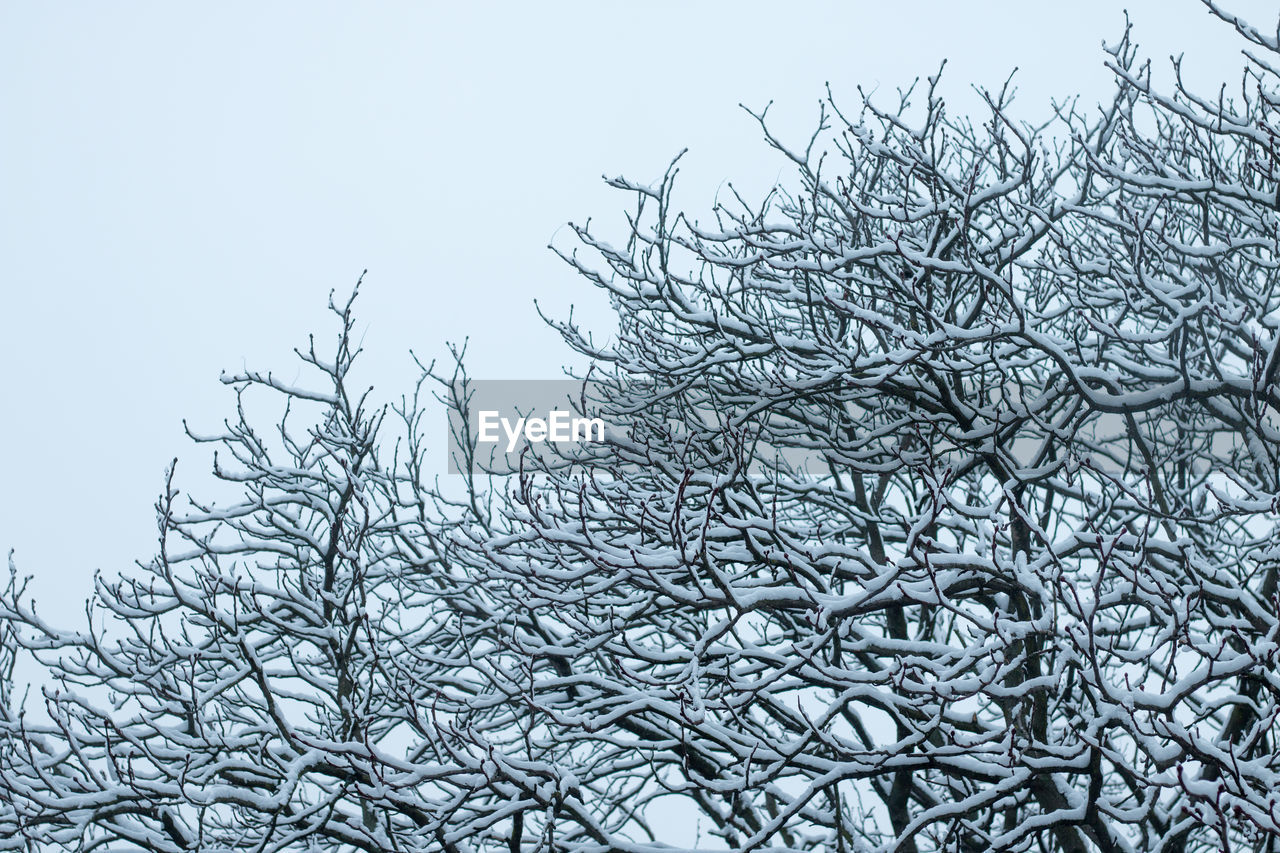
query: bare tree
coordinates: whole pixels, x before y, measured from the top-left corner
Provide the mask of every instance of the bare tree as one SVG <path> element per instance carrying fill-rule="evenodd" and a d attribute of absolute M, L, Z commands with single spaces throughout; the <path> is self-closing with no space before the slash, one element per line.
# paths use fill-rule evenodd
<path fill-rule="evenodd" d="M 343 305 L 336 358 L 299 353 L 323 378 L 323 391 L 289 387 L 268 374 L 227 377 L 240 392 L 271 391 L 315 416 L 300 430 L 288 410 L 271 437 L 255 432 L 243 405 L 216 441 L 235 463 L 214 472 L 244 491 L 239 503 L 181 508 L 171 483 L 159 503 L 160 555 L 139 574 L 99 580 L 85 631 L 69 632 L 44 622 L 16 583 L 0 598 L 0 628 L 10 650 L 36 656 L 53 678 L 38 709 L 0 691 L 0 824 L 14 849 L 284 850 L 653 851 L 695 847 L 663 824 L 693 811 L 713 843 L 735 850 L 1274 850 L 1279 847 L 1280 549 L 1280 174 L 1277 42 L 1205 1 L 1254 51 L 1240 92 L 1201 99 L 1180 82 L 1163 95 L 1126 34 L 1107 54 L 1117 82 L 1115 100 L 1094 112 L 1062 104 L 1041 127 L 1014 119 L 1008 90 L 988 94 L 982 122 L 949 117 L 932 78 L 887 109 L 864 97 L 852 113 L 829 97 L 813 137 L 797 148 L 759 125 L 795 176 L 757 205 L 735 196 L 700 222 L 672 207 L 675 166 L 656 184 L 610 181 L 637 205 L 623 242 L 580 228 L 567 263 L 613 298 L 619 333 L 600 345 L 570 322 L 552 322 L 594 368 L 580 404 L 611 423 L 608 440 L 563 458 L 526 453 L 521 473 L 441 491 L 427 481 L 419 394 L 385 411 L 349 394 L 351 304 Z M 468 383 L 460 372 L 439 378 L 445 403 L 465 415 Z M 378 438 L 388 414 L 400 441 Z"/>
<path fill-rule="evenodd" d="M 44 663 L 52 681 L 43 688 L 43 708 L 24 710 L 2 693 L 5 737 L 0 748 L 1 825 L 19 849 L 119 849 L 123 841 L 145 850 L 403 849 L 407 832 L 423 836 L 414 849 L 435 846 L 443 814 L 464 812 L 471 779 L 435 745 L 443 725 L 421 696 L 407 694 L 400 667 L 447 629 L 431 598 L 446 586 L 416 481 L 422 457 L 413 408 L 394 409 L 408 426 L 404 446 L 379 449 L 378 433 L 389 410 L 372 408 L 348 389 L 347 375 L 356 356 L 349 303 L 334 307 L 342 326 L 331 361 L 311 347 L 298 355 L 322 378 L 319 388 L 290 387 L 271 374 L 246 373 L 222 378 L 237 389 L 237 415 L 220 435 L 191 437 L 215 445 L 214 474 L 243 492 L 232 504 L 179 503 L 172 472 L 158 505 L 159 555 L 138 574 L 97 580 L 85 630 L 72 632 L 49 625 L 12 584 L 0 606 L 3 636 Z M 251 425 L 245 398 L 266 391 L 285 403 L 279 421 L 265 434 Z M 431 663 L 417 658 L 415 686 L 425 678 Z M 463 675 L 453 660 L 445 681 Z"/>
<path fill-rule="evenodd" d="M 701 225 L 671 207 L 672 172 L 657 185 L 612 181 L 638 202 L 626 242 L 577 229 L 587 251 L 565 259 L 614 298 L 621 334 L 602 347 L 564 323 L 565 340 L 592 359 L 608 419 L 626 426 L 604 453 L 524 477 L 507 510 L 508 537 L 474 541 L 474 570 L 490 590 L 508 587 L 511 624 L 536 623 L 538 631 L 511 631 L 495 669 L 512 673 L 502 690 L 575 779 L 619 850 L 662 815 L 665 796 L 690 800 L 731 849 L 1274 849 L 1277 845 L 1277 536 L 1279 370 L 1275 71 L 1257 56 L 1236 99 L 1157 94 L 1127 35 L 1108 53 L 1119 84 L 1114 102 L 1090 118 L 1067 105 L 1042 129 L 1013 121 L 1004 92 L 990 95 L 983 125 L 948 118 L 930 80 L 916 111 L 863 106 L 851 117 L 829 102 L 815 137 L 798 149 L 764 131 L 799 177 L 755 208 L 735 199 Z M 1276 41 L 1233 22 L 1255 46 L 1275 54 Z M 558 830 L 591 850 L 587 822 Z"/>

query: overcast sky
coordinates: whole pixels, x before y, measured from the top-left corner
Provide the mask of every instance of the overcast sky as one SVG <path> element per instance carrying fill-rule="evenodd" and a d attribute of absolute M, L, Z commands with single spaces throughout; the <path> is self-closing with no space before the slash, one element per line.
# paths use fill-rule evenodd
<path fill-rule="evenodd" d="M 41 594 L 79 602 L 93 569 L 116 573 L 155 548 L 153 502 L 171 457 L 191 458 L 179 482 L 197 495 L 210 480 L 182 434 L 181 419 L 209 431 L 233 403 L 218 375 L 245 366 L 297 373 L 291 350 L 313 332 L 332 334 L 323 309 L 331 288 L 345 294 L 363 269 L 369 270 L 359 308 L 368 377 L 383 400 L 398 396 L 413 378 L 410 348 L 426 358 L 444 356 L 446 341 L 469 336 L 471 374 L 486 378 L 551 378 L 569 361 L 561 343 L 538 322 L 532 299 L 561 316 L 575 303 L 594 328 L 609 329 L 601 299 L 545 248 L 552 239 L 568 244 L 566 220 L 614 223 L 629 200 L 602 185 L 603 173 L 651 181 L 680 149 L 688 146 L 679 198 L 690 210 L 706 209 L 725 178 L 754 191 L 777 179 L 783 169 L 738 103 L 758 107 L 773 99 L 777 127 L 797 138 L 810 129 L 825 82 L 852 100 L 856 86 L 889 92 L 949 60 L 943 90 L 960 107 L 973 105 L 970 84 L 998 85 L 1015 66 L 1022 113 L 1043 116 L 1049 98 L 1079 93 L 1092 103 L 1108 93 L 1100 42 L 1119 37 L 1127 4 L 1144 51 L 1166 66 L 1169 53 L 1185 51 L 1194 80 L 1237 81 L 1238 42 L 1194 0 L 1032 2 L 643 3 L 73 3 L 0 1 L 0 255 L 3 265 L 0 349 L 6 385 L 1 428 L 0 547 L 15 548 L 19 570 L 37 574 Z M 1232 5 L 1265 29 L 1274 27 L 1274 9 L 1258 1 Z"/>

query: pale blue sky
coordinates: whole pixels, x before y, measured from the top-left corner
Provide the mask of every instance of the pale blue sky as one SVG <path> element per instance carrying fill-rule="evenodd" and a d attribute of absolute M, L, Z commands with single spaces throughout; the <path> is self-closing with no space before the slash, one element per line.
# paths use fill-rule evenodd
<path fill-rule="evenodd" d="M 3 274 L 0 349 L 7 387 L 0 427 L 4 488 L 0 490 L 0 546 L 16 548 L 20 570 L 38 574 L 38 589 L 69 604 L 82 599 L 94 568 L 114 573 L 154 549 L 153 501 L 169 458 L 187 457 L 180 482 L 198 493 L 209 479 L 180 431 L 184 415 L 197 427 L 212 428 L 233 401 L 216 379 L 223 368 L 294 369 L 290 350 L 314 330 L 328 334 L 324 298 L 369 269 L 359 311 L 368 349 L 366 375 L 386 398 L 400 393 L 412 378 L 409 348 L 428 358 L 444 354 L 444 341 L 470 335 L 472 373 L 487 378 L 555 377 L 567 354 L 533 314 L 533 297 L 555 314 L 575 302 L 597 328 L 608 328 L 599 298 L 544 248 L 566 219 L 615 222 L 626 200 L 600 183 L 602 172 L 652 180 L 680 148 L 689 147 L 680 199 L 690 208 L 705 209 L 723 178 L 755 191 L 777 178 L 781 165 L 737 104 L 774 102 L 779 127 L 799 136 L 809 130 L 825 80 L 851 101 L 856 84 L 890 90 L 950 59 L 944 89 L 958 105 L 972 104 L 969 83 L 996 85 L 1017 65 L 1022 110 L 1035 116 L 1049 97 L 1081 92 L 1091 102 L 1107 93 L 1099 41 L 1118 36 L 1127 5 L 1146 51 L 1160 60 L 1184 49 L 1196 79 L 1237 81 L 1238 44 L 1195 0 L 1048 3 L 923 0 L 894 3 L 642 3 L 70 3 L 1 1 L 0 9 L 0 250 Z M 1232 4 L 1265 29 L 1274 26 L 1274 6 L 1256 1 Z"/>

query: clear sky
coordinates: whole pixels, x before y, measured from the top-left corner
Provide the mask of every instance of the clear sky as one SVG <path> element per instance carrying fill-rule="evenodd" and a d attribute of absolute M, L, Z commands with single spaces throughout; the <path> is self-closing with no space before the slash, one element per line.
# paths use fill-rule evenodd
<path fill-rule="evenodd" d="M 555 378 L 568 355 L 534 313 L 533 299 L 562 316 L 572 302 L 596 329 L 609 329 L 601 299 L 546 249 L 567 220 L 615 223 L 629 200 L 602 186 L 602 173 L 651 181 L 679 149 L 689 146 L 679 198 L 690 210 L 706 209 L 724 179 L 758 192 L 783 170 L 738 103 L 758 107 L 773 99 L 778 128 L 799 138 L 811 128 L 825 82 L 851 102 L 857 85 L 887 93 L 949 60 L 943 90 L 959 108 L 973 105 L 970 84 L 996 86 L 1017 66 L 1020 109 L 1030 117 L 1044 114 L 1049 98 L 1079 93 L 1092 103 L 1108 93 L 1100 42 L 1119 37 L 1127 5 L 1145 52 L 1166 67 L 1168 54 L 1185 52 L 1193 80 L 1238 82 L 1239 43 L 1194 0 L 1031 2 L 1025 0 L 792 3 L 643 3 L 23 2 L 0 0 L 0 347 L 5 387 L 0 419 L 0 547 L 15 548 L 19 570 L 36 574 L 42 598 L 75 608 L 94 569 L 115 573 L 154 550 L 154 503 L 169 459 L 181 456 L 179 484 L 200 495 L 210 477 L 182 434 L 181 419 L 211 431 L 233 402 L 218 373 L 248 367 L 296 373 L 291 349 L 312 332 L 331 333 L 323 308 L 330 289 L 343 293 L 368 268 L 359 314 L 367 351 L 365 375 L 385 400 L 399 395 L 414 377 L 409 349 L 428 359 L 445 355 L 445 342 L 470 336 L 470 372 L 484 378 Z M 1274 3 L 1223 0 L 1265 30 L 1275 26 Z"/>

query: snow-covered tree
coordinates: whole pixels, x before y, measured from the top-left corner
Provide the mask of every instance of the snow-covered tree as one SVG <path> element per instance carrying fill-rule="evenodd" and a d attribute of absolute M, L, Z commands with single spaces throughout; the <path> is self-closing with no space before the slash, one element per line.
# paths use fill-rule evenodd
<path fill-rule="evenodd" d="M 145 850 L 403 849 L 406 827 L 423 834 L 413 849 L 433 849 L 446 817 L 466 814 L 472 778 L 439 745 L 443 721 L 423 696 L 406 692 L 428 680 L 432 664 L 418 652 L 459 643 L 434 599 L 445 589 L 434 537 L 416 482 L 422 458 L 413 405 L 393 409 L 406 425 L 404 446 L 380 447 L 377 436 L 388 413 L 351 394 L 346 377 L 355 358 L 350 303 L 334 307 L 342 326 L 331 361 L 313 346 L 298 354 L 321 380 L 316 388 L 290 387 L 271 374 L 246 373 L 222 378 L 237 389 L 237 414 L 221 435 L 191 437 L 218 446 L 213 473 L 242 492 L 238 500 L 220 505 L 179 499 L 172 472 L 158 504 L 159 556 L 132 575 L 97 578 L 84 629 L 72 632 L 48 624 L 12 583 L 0 606 L 0 634 L 44 663 L 50 679 L 36 708 L 0 691 L 5 736 L 0 741 L 0 825 L 12 849 Z M 265 390 L 284 401 L 279 419 L 268 431 L 253 427 L 248 412 Z M 459 650 L 442 671 L 445 682 L 464 678 Z M 415 661 L 412 683 L 400 671 L 409 658 Z"/>
<path fill-rule="evenodd" d="M 1274 850 L 1280 847 L 1280 594 L 1280 72 L 1280 43 L 1205 0 L 1251 47 L 1249 70 L 1237 94 L 1202 98 L 1176 80 L 1164 94 L 1126 36 L 1107 51 L 1117 94 L 1097 111 L 1062 105 L 1042 127 L 1015 120 L 1007 92 L 989 93 L 980 121 L 949 117 L 933 79 L 888 109 L 863 98 L 851 112 L 829 98 L 814 136 L 796 147 L 759 124 L 793 175 L 757 205 L 735 196 L 698 220 L 672 206 L 673 169 L 656 184 L 611 180 L 636 206 L 622 241 L 580 227 L 567 263 L 612 297 L 619 329 L 602 344 L 567 321 L 555 326 L 594 367 L 581 403 L 612 425 L 605 443 L 577 448 L 568 461 L 527 452 L 521 472 L 439 491 L 428 480 L 418 398 L 378 411 L 348 389 L 352 319 L 346 304 L 335 360 L 301 352 L 323 381 L 319 392 L 251 373 L 226 378 L 242 392 L 273 391 L 295 407 L 268 434 L 251 427 L 246 403 L 222 436 L 217 474 L 244 492 L 235 504 L 181 503 L 171 483 L 159 503 L 160 555 L 137 574 L 99 579 L 85 628 L 73 632 L 44 622 L 16 583 L 0 599 L 0 631 L 10 649 L 39 659 L 51 677 L 38 700 L 0 690 L 0 825 L 13 849 L 285 850 L 642 851 L 717 847 L 738 850 Z M 462 373 L 432 385 L 459 413 L 469 405 Z"/>

